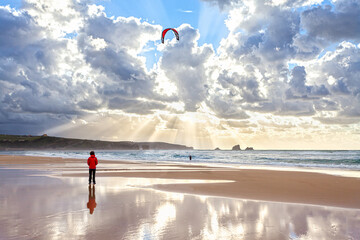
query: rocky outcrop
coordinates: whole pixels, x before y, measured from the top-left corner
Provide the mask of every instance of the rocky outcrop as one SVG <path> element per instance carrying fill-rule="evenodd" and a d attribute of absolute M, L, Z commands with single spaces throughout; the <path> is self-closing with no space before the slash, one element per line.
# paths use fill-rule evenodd
<path fill-rule="evenodd" d="M 221 150 L 218 146 L 217 148 L 213 149 L 216 151 Z"/>
<path fill-rule="evenodd" d="M 253 151 L 255 149 L 252 147 L 246 147 L 245 151 Z"/>
<path fill-rule="evenodd" d="M 235 151 L 237 151 L 241 150 L 240 145 L 236 145 L 234 146 L 233 146 L 232 150 Z"/>

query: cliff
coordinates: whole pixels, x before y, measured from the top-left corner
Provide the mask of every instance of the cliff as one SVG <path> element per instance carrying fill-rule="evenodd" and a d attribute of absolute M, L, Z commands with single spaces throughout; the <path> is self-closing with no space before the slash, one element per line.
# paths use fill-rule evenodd
<path fill-rule="evenodd" d="M 173 144 L 161 142 L 141 142 L 121 141 L 117 142 L 105 141 L 92 140 L 76 139 L 56 137 L 48 136 L 45 134 L 41 136 L 32 136 L 10 135 L 0 135 L 0 150 L 51 150 L 98 150 L 146 150 L 150 149 L 163 150 L 190 150 L 194 147 L 189 147 L 182 145 Z"/>

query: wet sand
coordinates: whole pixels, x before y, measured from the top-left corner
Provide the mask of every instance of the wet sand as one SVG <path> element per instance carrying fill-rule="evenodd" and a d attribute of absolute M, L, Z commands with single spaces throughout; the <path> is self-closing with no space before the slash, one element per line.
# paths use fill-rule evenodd
<path fill-rule="evenodd" d="M 360 208 L 360 178 L 346 177 L 320 173 L 295 171 L 266 170 L 250 169 L 233 169 L 201 166 L 197 165 L 163 164 L 150 163 L 144 164 L 122 161 L 124 162 L 104 161 L 102 160 L 97 170 L 96 177 L 154 178 L 161 179 L 209 180 L 217 180 L 223 182 L 213 183 L 198 183 L 176 184 L 169 182 L 162 184 L 153 185 L 152 187 L 160 190 L 176 192 L 236 198 L 269 201 L 310 204 L 352 208 Z M 48 158 L 16 156 L 0 156 L 0 164 L 19 164 L 36 169 L 40 169 L 45 167 L 49 170 L 53 169 L 62 170 L 61 176 L 65 177 L 81 177 L 86 178 L 88 174 L 86 170 L 86 160 L 76 159 Z"/>
<path fill-rule="evenodd" d="M 327 239 L 360 239 L 360 210 L 347 194 L 358 189 L 359 181 L 355 178 L 347 178 L 322 174 L 258 170 L 239 170 L 191 165 L 167 164 L 140 164 L 128 162 L 115 163 L 111 161 L 101 161 L 97 173 L 97 186 L 89 188 L 87 182 L 87 173 L 86 160 L 51 158 L 0 156 L 0 239 L 222 239 Z M 306 202 L 305 196 L 314 202 L 319 201 L 318 205 L 312 205 L 292 202 Z M 315 195 L 313 191 L 317 186 L 325 196 Z M 343 200 L 327 201 L 328 196 Z M 338 205 L 345 205 L 341 208 L 320 205 Z M 246 200 L 244 196 L 252 196 L 255 200 Z M 357 198 L 359 194 L 353 193 L 353 198 Z M 332 191 L 344 196 L 335 196 Z M 340 190 L 333 189 L 342 185 Z M 277 183 L 278 187 L 270 186 Z"/>

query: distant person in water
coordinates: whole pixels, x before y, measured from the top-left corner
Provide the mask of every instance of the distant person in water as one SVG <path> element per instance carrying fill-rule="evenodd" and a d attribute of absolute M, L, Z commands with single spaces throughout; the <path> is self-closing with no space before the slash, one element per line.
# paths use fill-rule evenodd
<path fill-rule="evenodd" d="M 87 163 L 89 167 L 89 186 L 91 183 L 91 179 L 93 182 L 93 184 L 96 184 L 95 177 L 96 170 L 96 166 L 98 163 L 98 161 L 96 157 L 95 156 L 94 150 L 90 152 L 90 157 L 88 158 Z"/>
<path fill-rule="evenodd" d="M 191 161 L 192 160 L 192 156 L 190 154 L 189 156 L 189 160 Z"/>

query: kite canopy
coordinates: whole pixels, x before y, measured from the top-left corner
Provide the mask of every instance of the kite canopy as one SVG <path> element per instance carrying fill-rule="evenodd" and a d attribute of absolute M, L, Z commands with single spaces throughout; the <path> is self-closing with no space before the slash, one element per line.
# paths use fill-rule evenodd
<path fill-rule="evenodd" d="M 177 31 L 173 28 L 168 28 L 164 30 L 163 29 L 161 40 L 163 44 L 164 42 L 164 38 L 166 34 L 169 30 L 172 30 L 173 31 L 175 35 L 177 40 L 179 41 L 179 35 Z"/>

